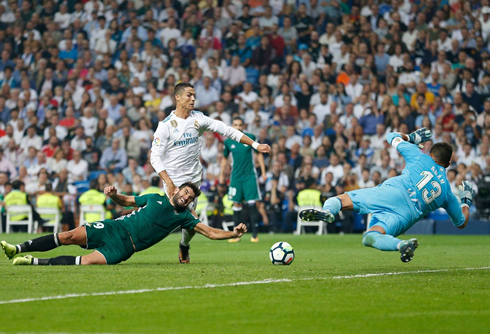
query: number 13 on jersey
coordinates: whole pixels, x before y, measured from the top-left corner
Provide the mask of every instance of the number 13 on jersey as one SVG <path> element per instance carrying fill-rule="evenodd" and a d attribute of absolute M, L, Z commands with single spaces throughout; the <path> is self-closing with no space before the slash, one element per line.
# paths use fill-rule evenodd
<path fill-rule="evenodd" d="M 423 171 L 419 174 L 423 177 L 416 185 L 417 189 L 422 192 L 422 197 L 425 203 L 429 204 L 442 193 L 442 189 L 439 183 L 435 180 L 431 181 L 434 177 L 433 173 L 429 171 Z M 433 189 L 429 191 L 426 187 L 429 181 Z"/>

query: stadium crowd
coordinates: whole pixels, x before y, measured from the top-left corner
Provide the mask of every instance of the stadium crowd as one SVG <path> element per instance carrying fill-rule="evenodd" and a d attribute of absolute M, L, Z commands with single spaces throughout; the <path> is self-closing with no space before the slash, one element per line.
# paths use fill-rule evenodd
<path fill-rule="evenodd" d="M 388 178 L 400 174 L 404 166 L 403 158 L 385 142 L 385 133 L 393 131 L 408 133 L 423 126 L 433 131 L 433 141 L 426 143 L 423 151 L 427 153 L 433 143 L 444 141 L 454 145 L 455 152 L 448 176 L 454 191 L 464 178 L 478 186 L 483 175 L 490 173 L 490 50 L 490 1 L 374 0 L 155 0 L 55 1 L 4 0 L 0 3 L 0 192 L 4 196 L 10 192 L 13 181 L 21 180 L 32 202 L 48 188 L 64 198 L 63 210 L 73 211 L 77 196 L 90 188 L 101 190 L 108 182 L 126 194 L 138 194 L 150 188 L 163 186 L 148 160 L 154 129 L 175 107 L 173 88 L 178 82 L 191 82 L 195 87 L 197 99 L 196 109 L 229 125 L 234 117 L 240 116 L 247 126 L 246 132 L 256 135 L 259 142 L 271 144 L 272 152 L 266 158 L 267 178 L 261 178 L 264 220 L 273 222 L 272 231 L 291 230 L 298 193 L 304 189 L 314 190 L 326 197 L 359 188 L 376 186 Z M 204 138 L 201 157 L 204 168 L 204 191 L 215 191 L 213 202 L 220 202 L 226 192 L 228 169 L 221 178 L 222 139 L 219 135 L 207 134 Z M 292 216 L 283 220 L 284 203 Z"/>

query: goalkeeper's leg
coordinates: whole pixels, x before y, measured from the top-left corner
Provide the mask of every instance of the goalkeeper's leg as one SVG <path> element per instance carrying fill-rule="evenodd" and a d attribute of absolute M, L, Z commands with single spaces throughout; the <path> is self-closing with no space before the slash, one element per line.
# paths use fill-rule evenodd
<path fill-rule="evenodd" d="M 364 235 L 362 241 L 364 246 L 378 249 L 382 251 L 400 251 L 400 258 L 402 262 L 410 262 L 414 256 L 414 252 L 418 246 L 418 240 L 414 238 L 409 240 L 401 240 L 387 233 L 386 228 L 392 232 L 390 229 L 390 224 L 386 225 L 384 222 L 378 221 L 377 223 L 370 227 Z"/>
<path fill-rule="evenodd" d="M 336 215 L 342 210 L 353 210 L 353 203 L 349 196 L 345 193 L 335 197 L 328 198 L 324 203 L 322 211 L 317 210 L 313 209 L 303 210 L 300 214 L 300 218 L 306 221 L 324 221 L 331 224 L 334 220 Z"/>

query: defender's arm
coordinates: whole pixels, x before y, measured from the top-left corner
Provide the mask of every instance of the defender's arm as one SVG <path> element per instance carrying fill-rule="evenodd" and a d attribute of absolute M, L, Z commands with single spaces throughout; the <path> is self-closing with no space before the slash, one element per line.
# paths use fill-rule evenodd
<path fill-rule="evenodd" d="M 242 223 L 235 227 L 233 231 L 226 231 L 210 227 L 202 223 L 198 223 L 194 228 L 195 231 L 201 234 L 210 239 L 215 240 L 220 240 L 224 239 L 237 238 L 241 237 L 245 232 L 246 234 L 247 229 L 246 225 Z"/>
<path fill-rule="evenodd" d="M 120 194 L 117 193 L 117 191 L 116 187 L 112 186 L 108 186 L 104 188 L 104 194 L 109 196 L 116 204 L 121 206 L 124 207 L 128 207 L 130 206 L 137 207 L 136 201 L 134 196 L 128 196 Z"/>

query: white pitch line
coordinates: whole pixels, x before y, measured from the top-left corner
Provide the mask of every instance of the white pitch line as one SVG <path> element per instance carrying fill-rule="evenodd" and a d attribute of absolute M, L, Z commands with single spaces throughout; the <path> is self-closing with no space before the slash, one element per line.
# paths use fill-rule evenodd
<path fill-rule="evenodd" d="M 267 279 L 259 281 L 238 282 L 222 284 L 209 284 L 198 286 L 162 287 L 151 289 L 127 290 L 91 293 L 71 294 L 33 298 L 19 299 L 0 301 L 0 304 L 7 304 L 22 303 L 73 298 L 114 295 L 133 294 L 152 292 L 177 290 L 196 289 L 202 289 L 226 287 L 279 283 L 286 283 L 298 281 L 318 280 L 341 279 L 368 278 L 372 277 L 387 276 L 412 274 L 445 272 L 456 271 L 485 270 L 490 269 L 490 267 L 478 267 L 476 268 L 444 269 L 424 270 L 400 272 L 375 273 L 367 274 L 362 274 L 346 276 L 320 277 L 292 279 Z"/>

